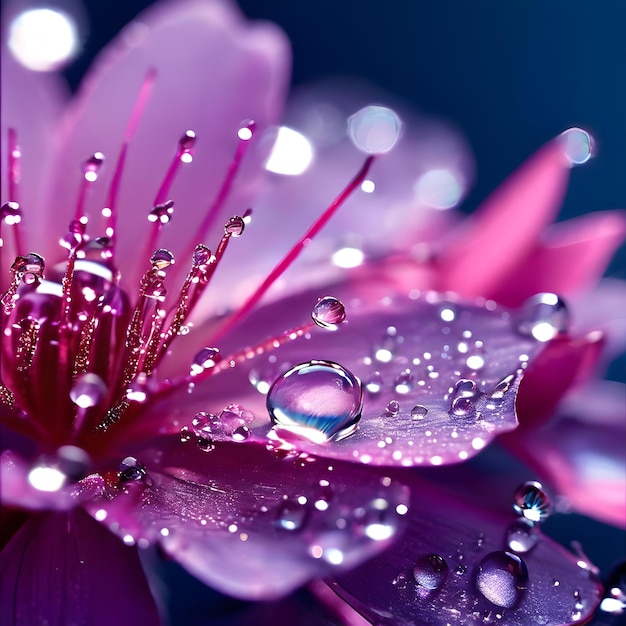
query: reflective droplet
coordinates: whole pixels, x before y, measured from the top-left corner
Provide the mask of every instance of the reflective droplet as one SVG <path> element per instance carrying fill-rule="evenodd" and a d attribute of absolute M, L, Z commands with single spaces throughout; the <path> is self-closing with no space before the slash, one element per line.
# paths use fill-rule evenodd
<path fill-rule="evenodd" d="M 187 426 L 185 426 L 180 429 L 179 434 L 179 438 L 181 443 L 187 443 L 191 440 L 192 436 L 192 435 Z"/>
<path fill-rule="evenodd" d="M 149 384 L 149 380 L 145 372 L 140 372 L 129 384 L 126 391 L 126 398 L 131 401 L 142 403 L 148 399 L 150 393 Z"/>
<path fill-rule="evenodd" d="M 198 436 L 196 439 L 196 444 L 200 450 L 205 452 L 209 452 L 215 449 L 215 445 L 213 439 L 207 436 Z"/>
<path fill-rule="evenodd" d="M 234 434 L 235 430 L 245 425 L 246 421 L 243 416 L 243 412 L 239 406 L 234 404 L 230 404 L 218 415 L 219 425 L 226 435 L 231 436 Z"/>
<path fill-rule="evenodd" d="M 43 277 L 45 266 L 44 258 L 38 254 L 34 253 L 30 253 L 24 256 L 17 256 L 11 267 L 11 271 L 21 278 L 25 283 L 30 284 L 37 282 Z"/>
<path fill-rule="evenodd" d="M 544 342 L 549 341 L 559 334 L 567 332 L 569 324 L 569 314 L 565 303 L 558 295 L 551 293 L 540 293 L 528 299 L 522 307 L 520 320 L 518 328 L 521 333 L 534 337 L 537 341 Z"/>
<path fill-rule="evenodd" d="M 190 373 L 192 376 L 196 376 L 211 368 L 221 361 L 221 356 L 218 348 L 204 347 L 194 356 L 190 369 Z"/>
<path fill-rule="evenodd" d="M 504 399 L 505 395 L 509 390 L 515 378 L 514 374 L 506 377 L 494 387 L 489 397 L 492 400 L 499 401 Z"/>
<path fill-rule="evenodd" d="M 452 395 L 453 398 L 471 398 L 476 395 L 478 390 L 476 382 L 472 380 L 468 379 L 459 379 L 456 383 L 453 390 Z"/>
<path fill-rule="evenodd" d="M 409 393 L 413 388 L 414 382 L 414 378 L 409 370 L 405 370 L 399 374 L 396 378 L 394 382 L 394 387 L 396 392 L 403 395 Z"/>
<path fill-rule="evenodd" d="M 159 249 L 154 252 L 151 257 L 150 261 L 153 267 L 158 270 L 162 270 L 168 267 L 175 262 L 174 260 L 174 256 L 169 250 L 165 249 Z"/>
<path fill-rule="evenodd" d="M 450 411 L 453 415 L 461 417 L 466 417 L 471 416 L 474 412 L 474 405 L 472 401 L 468 398 L 464 397 L 458 397 L 453 399 L 451 406 Z"/>
<path fill-rule="evenodd" d="M 231 439 L 236 442 L 242 442 L 248 439 L 250 435 L 250 430 L 246 425 L 241 425 L 234 429 L 231 435 Z"/>
<path fill-rule="evenodd" d="M 248 119 L 241 122 L 239 129 L 237 134 L 239 139 L 243 141 L 248 141 L 253 137 L 256 127 L 256 121 Z"/>
<path fill-rule="evenodd" d="M 79 481 L 87 475 L 91 466 L 91 460 L 86 451 L 79 447 L 71 445 L 64 445 L 59 448 L 56 453 L 56 465 L 63 474 L 72 481 Z"/>
<path fill-rule="evenodd" d="M 274 423 L 282 428 L 320 443 L 330 440 L 339 440 L 355 432 L 361 414 L 362 402 L 362 393 L 360 381 L 339 364 L 328 361 L 313 360 L 293 367 L 274 382 L 267 395 L 267 408 Z"/>
<path fill-rule="evenodd" d="M 97 180 L 99 172 L 105 160 L 105 156 L 100 152 L 96 152 L 82 164 L 82 172 L 85 179 L 89 182 L 94 182 Z"/>
<path fill-rule="evenodd" d="M 194 266 L 198 267 L 207 265 L 211 258 L 212 254 L 209 248 L 203 244 L 198 244 L 195 248 L 193 254 L 193 262 Z"/>
<path fill-rule="evenodd" d="M 543 486 L 538 481 L 528 481 L 519 487 L 515 494 L 513 507 L 516 512 L 521 516 L 532 522 L 542 522 L 550 515 L 551 509 L 551 504 L 547 494 L 543 490 Z"/>
<path fill-rule="evenodd" d="M 147 476 L 147 472 L 144 464 L 139 461 L 134 457 L 130 456 L 124 458 L 119 467 L 119 478 L 120 482 L 128 482 L 141 480 Z"/>
<path fill-rule="evenodd" d="M 179 150 L 182 152 L 187 152 L 191 150 L 194 146 L 196 141 L 196 133 L 192 130 L 187 130 L 182 136 L 179 140 Z"/>
<path fill-rule="evenodd" d="M 346 318 L 345 308 L 341 301 L 331 296 L 326 296 L 319 299 L 312 312 L 312 318 L 316 325 L 327 330 L 336 330 L 340 324 L 344 322 Z"/>
<path fill-rule="evenodd" d="M 512 523 L 507 530 L 506 543 L 510 550 L 517 553 L 525 553 L 531 551 L 538 543 L 540 536 L 534 525 L 534 523 L 524 518 L 522 518 Z"/>
<path fill-rule="evenodd" d="M 171 219 L 173 215 L 174 211 L 174 202 L 170 200 L 165 202 L 157 205 L 152 209 L 148 215 L 148 220 L 151 222 L 158 222 L 162 224 L 167 224 Z"/>
<path fill-rule="evenodd" d="M 397 415 L 400 409 L 400 405 L 398 401 L 394 400 L 390 400 L 386 407 L 386 412 L 391 415 Z"/>
<path fill-rule="evenodd" d="M 383 385 L 383 381 L 382 376 L 380 372 L 375 372 L 366 380 L 365 387 L 368 392 L 372 394 L 376 394 L 380 392 Z"/>
<path fill-rule="evenodd" d="M 418 586 L 431 591 L 438 589 L 442 586 L 448 574 L 449 570 L 448 564 L 443 557 L 437 554 L 427 554 L 418 558 L 413 569 L 413 575 Z"/>
<path fill-rule="evenodd" d="M 217 422 L 218 418 L 214 415 L 204 412 L 197 412 L 191 422 L 191 429 L 197 436 L 206 437 L 212 432 L 213 424 Z"/>
<path fill-rule="evenodd" d="M 618 616 L 622 616 L 626 615 L 626 561 L 621 561 L 612 571 L 609 576 L 605 586 L 605 593 L 599 608 L 601 612 Z M 609 623 L 617 626 L 618 621 Z"/>
<path fill-rule="evenodd" d="M 398 515 L 387 499 L 382 497 L 372 499 L 365 507 L 360 507 L 355 510 L 352 531 L 358 535 L 363 535 L 375 541 L 384 541 L 390 539 L 395 533 L 398 527 Z"/>
<path fill-rule="evenodd" d="M 309 511 L 305 501 L 301 504 L 296 498 L 292 498 L 283 501 L 278 507 L 276 519 L 276 526 L 284 530 L 291 531 L 299 531 L 304 525 Z"/>
<path fill-rule="evenodd" d="M 497 606 L 505 608 L 512 608 L 519 602 L 528 584 L 528 572 L 525 562 L 518 556 L 509 552 L 497 551 L 489 554 L 482 560 L 477 569 L 476 580 L 476 586 L 479 592 L 488 600 Z"/>
<path fill-rule="evenodd" d="M 378 154 L 385 153 L 393 148 L 400 134 L 402 123 L 400 119 L 392 109 L 382 106 L 371 105 L 363 108 L 348 118 L 348 135 L 358 149 L 368 154 Z"/>
<path fill-rule="evenodd" d="M 225 234 L 235 237 L 238 237 L 242 235 L 245 227 L 244 219 L 238 216 L 234 216 L 229 219 L 224 228 Z"/>
<path fill-rule="evenodd" d="M 17 202 L 10 201 L 10 202 L 3 203 L 0 207 L 0 221 L 2 221 L 8 225 L 13 225 L 17 224 L 21 222 L 22 216 L 20 206 Z"/>
<path fill-rule="evenodd" d="M 71 401 L 81 408 L 87 408 L 95 406 L 103 399 L 107 392 L 107 387 L 103 380 L 95 374 L 91 373 L 86 373 L 77 377 L 73 384 L 69 393 Z"/>
<path fill-rule="evenodd" d="M 167 292 L 167 291 L 164 285 L 165 273 L 155 268 L 152 270 L 147 272 L 142 278 L 140 285 L 141 294 L 148 298 L 156 300 L 163 301 Z"/>
<path fill-rule="evenodd" d="M 422 405 L 415 405 L 411 411 L 411 417 L 417 420 L 424 419 L 428 413 L 428 408 Z"/>
<path fill-rule="evenodd" d="M 593 155 L 593 139 L 587 131 L 577 127 L 573 127 L 564 131 L 559 135 L 558 139 L 563 149 L 564 154 L 572 166 L 586 163 Z"/>

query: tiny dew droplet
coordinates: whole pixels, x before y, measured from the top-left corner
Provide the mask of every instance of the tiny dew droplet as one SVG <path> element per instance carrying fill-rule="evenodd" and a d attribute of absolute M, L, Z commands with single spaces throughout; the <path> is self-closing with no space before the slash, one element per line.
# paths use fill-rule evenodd
<path fill-rule="evenodd" d="M 565 303 L 558 295 L 551 293 L 539 293 L 528 299 L 524 304 L 521 311 L 521 317 L 518 328 L 521 333 L 532 337 L 541 342 L 549 341 L 559 334 L 564 333 L 568 330 L 569 322 L 569 314 Z"/>
<path fill-rule="evenodd" d="M 169 250 L 165 249 L 158 249 L 151 255 L 150 261 L 153 267 L 158 270 L 162 270 L 168 267 L 175 262 L 174 260 L 174 256 Z"/>
<path fill-rule="evenodd" d="M 239 216 L 232 216 L 226 224 L 224 228 L 226 234 L 234 237 L 238 237 L 242 235 L 245 227 L 245 223 L 243 219 Z"/>
<path fill-rule="evenodd" d="M 119 467 L 119 478 L 120 482 L 128 482 L 141 480 L 147 476 L 145 465 L 132 456 L 124 458 Z"/>
<path fill-rule="evenodd" d="M 523 553 L 530 552 L 538 543 L 540 536 L 533 522 L 529 521 L 525 517 L 512 523 L 507 529 L 506 540 L 507 547 L 512 551 L 516 553 Z"/>
<path fill-rule="evenodd" d="M 583 164 L 587 162 L 593 155 L 593 139 L 589 133 L 583 129 L 577 127 L 573 127 L 564 131 L 559 135 L 558 139 L 563 149 L 564 154 L 572 166 Z"/>
<path fill-rule="evenodd" d="M 104 154 L 100 152 L 96 152 L 84 162 L 82 166 L 82 172 L 84 177 L 87 182 L 94 182 L 97 180 L 99 172 L 104 162 L 105 158 Z"/>
<path fill-rule="evenodd" d="M 191 376 L 196 376 L 211 368 L 221 361 L 221 356 L 218 348 L 205 347 L 197 352 L 192 361 L 190 369 Z"/>
<path fill-rule="evenodd" d="M 330 440 L 339 440 L 355 432 L 361 414 L 362 404 L 362 391 L 360 381 L 352 374 L 340 365 L 331 361 L 314 360 L 294 366 L 273 383 L 267 395 L 267 408 L 273 422 L 281 428 L 320 444 Z"/>
<path fill-rule="evenodd" d="M 249 141 L 253 136 L 255 131 L 256 125 L 256 121 L 248 119 L 241 122 L 240 126 L 237 133 L 239 139 L 243 141 Z"/>
<path fill-rule="evenodd" d="M 295 498 L 291 498 L 283 501 L 279 506 L 276 515 L 276 520 L 275 524 L 278 528 L 289 531 L 298 531 L 303 527 L 309 512 L 306 502 L 302 504 Z"/>
<path fill-rule="evenodd" d="M 550 515 L 551 509 L 551 504 L 547 494 L 543 491 L 543 486 L 538 481 L 528 481 L 519 487 L 515 494 L 513 508 L 522 517 L 532 522 L 542 522 Z"/>
<path fill-rule="evenodd" d="M 231 439 L 236 442 L 242 442 L 248 439 L 250 435 L 250 430 L 246 425 L 241 425 L 234 429 L 231 435 Z"/>
<path fill-rule="evenodd" d="M 387 414 L 396 416 L 400 409 L 400 405 L 398 401 L 394 400 L 392 400 L 387 403 L 386 410 Z"/>
<path fill-rule="evenodd" d="M 198 244 L 195 248 L 193 254 L 193 265 L 197 267 L 203 266 L 208 264 L 211 258 L 212 254 L 210 250 L 206 245 L 202 244 Z"/>
<path fill-rule="evenodd" d="M 162 224 L 168 223 L 171 219 L 173 215 L 174 209 L 174 202 L 170 200 L 165 202 L 157 205 L 152 209 L 148 215 L 148 220 L 153 223 L 158 222 Z"/>
<path fill-rule="evenodd" d="M 411 416 L 413 419 L 420 420 L 425 418 L 428 413 L 428 408 L 422 405 L 415 405 L 411 411 Z"/>
<path fill-rule="evenodd" d="M 482 560 L 477 569 L 476 578 L 476 586 L 478 591 L 488 600 L 495 605 L 504 608 L 511 608 L 518 604 L 528 584 L 528 573 L 526 565 L 522 558 L 509 552 L 497 551 L 489 554 Z"/>
<path fill-rule="evenodd" d="M 430 591 L 438 590 L 443 584 L 448 575 L 449 567 L 447 563 L 443 557 L 437 554 L 427 554 L 418 558 L 413 569 L 413 575 L 416 582 L 419 586 Z"/>
<path fill-rule="evenodd" d="M 81 408 L 87 408 L 95 406 L 103 399 L 107 391 L 107 388 L 103 380 L 95 374 L 91 373 L 86 373 L 77 377 L 69 392 L 70 398 L 74 404 Z"/>
<path fill-rule="evenodd" d="M 312 318 L 316 325 L 327 330 L 336 330 L 340 324 L 344 322 L 346 318 L 345 308 L 341 301 L 331 296 L 326 296 L 319 299 L 312 311 Z"/>
<path fill-rule="evenodd" d="M 368 154 L 379 154 L 388 152 L 393 148 L 400 134 L 402 123 L 399 117 L 392 109 L 383 106 L 371 105 L 361 109 L 348 118 L 348 135 L 358 149 Z"/>

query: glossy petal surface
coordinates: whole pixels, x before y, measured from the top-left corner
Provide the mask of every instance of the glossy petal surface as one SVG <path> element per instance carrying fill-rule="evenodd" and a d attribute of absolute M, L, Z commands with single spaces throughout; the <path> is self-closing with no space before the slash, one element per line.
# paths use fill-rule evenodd
<path fill-rule="evenodd" d="M 270 598 L 285 594 L 311 578 L 325 575 L 334 570 L 355 565 L 386 547 L 402 522 L 402 516 L 395 508 L 407 503 L 408 491 L 397 482 L 365 469 L 311 458 L 280 458 L 259 445 L 246 443 L 217 444 L 212 451 L 202 450 L 193 439 L 183 444 L 176 438 L 160 439 L 135 454 L 146 466 L 146 480 L 125 483 L 114 500 L 90 503 L 90 512 L 127 542 L 159 542 L 165 551 L 205 583 L 230 595 L 249 599 Z"/>

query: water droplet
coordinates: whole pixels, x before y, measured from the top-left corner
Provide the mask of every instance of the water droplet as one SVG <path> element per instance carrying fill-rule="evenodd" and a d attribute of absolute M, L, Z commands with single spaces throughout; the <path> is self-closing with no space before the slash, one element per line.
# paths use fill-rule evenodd
<path fill-rule="evenodd" d="M 316 325 L 322 328 L 335 331 L 340 324 L 344 322 L 346 318 L 345 308 L 341 301 L 331 296 L 326 296 L 319 299 L 312 312 L 312 318 Z"/>
<path fill-rule="evenodd" d="M 126 398 L 131 401 L 142 403 L 146 401 L 150 395 L 149 380 L 145 372 L 140 372 L 129 384 L 126 391 Z"/>
<path fill-rule="evenodd" d="M 476 395 L 478 390 L 476 382 L 472 380 L 468 379 L 459 379 L 456 383 L 452 392 L 452 398 L 471 398 Z"/>
<path fill-rule="evenodd" d="M 209 248 L 203 244 L 198 244 L 195 248 L 193 254 L 193 265 L 197 267 L 204 266 L 208 264 L 211 258 L 212 254 Z"/>
<path fill-rule="evenodd" d="M 284 530 L 291 531 L 298 531 L 303 527 L 309 512 L 306 502 L 302 504 L 295 498 L 290 498 L 282 502 L 278 508 L 276 519 L 276 526 Z"/>
<path fill-rule="evenodd" d="M 191 150 L 195 144 L 196 138 L 196 133 L 192 130 L 187 130 L 182 136 L 179 140 L 179 151 L 187 152 Z"/>
<path fill-rule="evenodd" d="M 400 119 L 392 109 L 382 106 L 371 105 L 363 108 L 348 118 L 348 135 L 358 149 L 368 154 L 378 154 L 385 153 L 392 149 L 400 134 L 402 123 Z"/>
<path fill-rule="evenodd" d="M 8 225 L 13 225 L 17 224 L 21 222 L 22 215 L 20 207 L 18 203 L 10 201 L 10 202 L 3 203 L 0 207 L 0 221 L 2 221 Z"/>
<path fill-rule="evenodd" d="M 538 481 L 528 481 L 519 487 L 515 494 L 513 507 L 516 512 L 521 516 L 532 522 L 542 522 L 550 515 L 551 509 L 551 504 L 547 494 L 543 490 L 543 486 Z"/>
<path fill-rule="evenodd" d="M 244 219 L 238 216 L 234 216 L 229 219 L 224 228 L 225 234 L 235 237 L 238 237 L 242 235 L 244 231 L 245 225 Z"/>
<path fill-rule="evenodd" d="M 494 387 L 490 395 L 490 399 L 496 401 L 500 401 L 504 399 L 505 395 L 509 390 L 515 378 L 514 374 L 506 377 Z"/>
<path fill-rule="evenodd" d="M 241 122 L 240 126 L 237 133 L 239 139 L 243 141 L 249 141 L 253 136 L 255 131 L 256 125 L 256 121 L 248 119 Z"/>
<path fill-rule="evenodd" d="M 246 421 L 243 417 L 243 413 L 238 405 L 230 404 L 221 411 L 218 418 L 219 420 L 219 425 L 224 433 L 229 436 L 232 436 L 237 429 L 245 425 Z"/>
<path fill-rule="evenodd" d="M 215 445 L 213 439 L 207 436 L 198 436 L 196 439 L 196 444 L 200 450 L 205 452 L 209 452 L 215 449 Z"/>
<path fill-rule="evenodd" d="M 139 461 L 134 457 L 130 456 L 124 458 L 119 467 L 119 478 L 120 482 L 127 482 L 141 480 L 147 476 L 147 472 L 144 464 Z"/>
<path fill-rule="evenodd" d="M 567 332 L 569 324 L 569 314 L 565 303 L 558 295 L 551 293 L 539 293 L 527 300 L 523 306 L 520 314 L 521 316 L 518 328 L 521 333 L 533 337 L 538 341 L 543 342 L 549 341 L 559 334 Z"/>
<path fill-rule="evenodd" d="M 470 416 L 474 414 L 474 407 L 473 403 L 469 398 L 463 397 L 458 397 L 453 399 L 451 406 L 450 411 L 453 415 L 461 417 L 466 417 Z"/>
<path fill-rule="evenodd" d="M 100 152 L 96 152 L 83 163 L 82 168 L 82 172 L 85 179 L 89 182 L 94 182 L 97 180 L 99 172 L 105 160 L 105 156 Z"/>
<path fill-rule="evenodd" d="M 378 394 L 381 390 L 383 385 L 383 381 L 382 376 L 380 372 L 376 371 L 368 378 L 365 384 L 365 387 L 368 392 L 372 394 Z"/>
<path fill-rule="evenodd" d="M 250 430 L 246 425 L 241 425 L 234 429 L 231 435 L 231 439 L 236 442 L 242 442 L 248 439 L 250 435 Z"/>
<path fill-rule="evenodd" d="M 399 402 L 395 400 L 392 400 L 387 404 L 386 409 L 387 414 L 394 416 L 399 412 L 400 408 Z"/>
<path fill-rule="evenodd" d="M 399 374 L 396 378 L 394 382 L 396 392 L 403 395 L 409 393 L 413 388 L 414 383 L 414 379 L 410 371 L 407 369 Z"/>
<path fill-rule="evenodd" d="M 621 561 L 611 572 L 605 586 L 605 593 L 599 608 L 602 612 L 621 616 L 626 614 L 626 561 Z"/>
<path fill-rule="evenodd" d="M 152 267 L 158 270 L 163 270 L 168 267 L 175 262 L 174 260 L 174 256 L 169 250 L 165 249 L 159 249 L 154 252 L 151 257 L 150 260 Z"/>
<path fill-rule="evenodd" d="M 505 608 L 512 608 L 519 602 L 528 583 L 528 572 L 525 562 L 518 556 L 509 552 L 497 551 L 489 554 L 482 560 L 477 569 L 476 580 L 476 586 L 479 592 L 488 600 L 497 606 Z"/>
<path fill-rule="evenodd" d="M 162 224 L 167 224 L 171 219 L 173 215 L 174 211 L 174 202 L 170 200 L 165 202 L 157 205 L 152 209 L 148 215 L 148 220 L 153 223 L 158 222 Z"/>
<path fill-rule="evenodd" d="M 103 399 L 107 392 L 107 387 L 103 380 L 95 374 L 91 373 L 86 373 L 77 377 L 74 382 L 69 393 L 71 401 L 81 408 L 87 408 L 95 406 Z"/>
<path fill-rule="evenodd" d="M 91 460 L 86 451 L 79 447 L 71 445 L 64 445 L 59 448 L 56 453 L 56 465 L 63 474 L 72 481 L 79 481 L 87 475 L 91 466 Z"/>
<path fill-rule="evenodd" d="M 449 568 L 447 563 L 443 557 L 437 554 L 427 554 L 418 558 L 413 569 L 413 575 L 418 586 L 431 591 L 439 589 L 443 584 L 448 574 Z"/>
<path fill-rule="evenodd" d="M 43 257 L 35 253 L 30 253 L 24 256 L 17 256 L 11 267 L 11 271 L 23 280 L 26 284 L 32 284 L 42 279 L 45 267 L 45 262 Z"/>
<path fill-rule="evenodd" d="M 282 428 L 320 443 L 330 440 L 339 440 L 353 433 L 356 429 L 361 414 L 362 402 L 362 392 L 359 380 L 339 364 L 328 361 L 313 360 L 293 367 L 274 382 L 267 395 L 267 408 L 273 422 Z"/>
<path fill-rule="evenodd" d="M 206 437 L 212 432 L 213 426 L 218 420 L 217 416 L 204 412 L 197 412 L 191 422 L 191 429 L 197 436 Z"/>
<path fill-rule="evenodd" d="M 398 525 L 398 517 L 394 507 L 392 507 L 387 499 L 382 497 L 377 497 L 372 500 L 364 507 L 360 507 L 355 510 L 352 531 L 357 535 L 363 535 L 375 541 L 384 541 L 390 539 L 396 532 Z"/>
<path fill-rule="evenodd" d="M 572 166 L 586 163 L 593 155 L 593 139 L 587 131 L 577 127 L 573 127 L 564 131 L 559 135 L 558 139 L 563 149 L 564 154 Z"/>
<path fill-rule="evenodd" d="M 197 352 L 192 361 L 190 372 L 191 376 L 197 376 L 206 370 L 215 366 L 222 359 L 218 348 L 204 347 L 198 352 Z"/>
<path fill-rule="evenodd" d="M 186 426 L 185 426 L 180 429 L 179 434 L 179 438 L 181 443 L 186 443 L 190 441 L 192 437 L 192 435 L 189 430 L 190 429 Z"/>
<path fill-rule="evenodd" d="M 411 411 L 411 416 L 413 419 L 420 420 L 425 418 L 428 413 L 428 408 L 422 405 L 415 405 Z"/>
<path fill-rule="evenodd" d="M 538 543 L 540 536 L 534 525 L 534 523 L 524 518 L 522 518 L 512 523 L 507 530 L 506 543 L 509 549 L 517 553 L 525 553 L 531 551 Z"/>
<path fill-rule="evenodd" d="M 155 268 L 153 270 L 146 272 L 142 278 L 140 285 L 141 294 L 148 298 L 156 300 L 163 301 L 167 292 L 167 291 L 164 285 L 165 273 Z"/>

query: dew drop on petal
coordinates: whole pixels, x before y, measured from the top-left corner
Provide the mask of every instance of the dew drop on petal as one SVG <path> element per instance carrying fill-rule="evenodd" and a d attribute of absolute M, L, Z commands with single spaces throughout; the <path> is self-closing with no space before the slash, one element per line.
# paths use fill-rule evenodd
<path fill-rule="evenodd" d="M 107 387 L 103 380 L 95 374 L 91 373 L 86 373 L 77 377 L 72 386 L 69 393 L 70 398 L 74 404 L 81 408 L 87 408 L 95 406 L 103 399 L 107 392 Z"/>
<path fill-rule="evenodd" d="M 342 439 L 355 431 L 361 415 L 362 403 L 362 391 L 360 381 L 352 374 L 340 365 L 331 361 L 314 360 L 294 366 L 273 383 L 267 395 L 267 408 L 273 422 L 280 427 L 318 443 Z"/>
<path fill-rule="evenodd" d="M 145 465 L 132 456 L 124 458 L 119 467 L 119 478 L 120 482 L 128 482 L 141 480 L 147 476 Z"/>
<path fill-rule="evenodd" d="M 344 322 L 346 318 L 345 307 L 341 301 L 331 296 L 326 296 L 319 299 L 312 311 L 312 318 L 316 325 L 327 330 L 336 330 L 340 324 Z"/>
<path fill-rule="evenodd" d="M 469 398 L 463 397 L 457 397 L 452 400 L 450 411 L 454 416 L 464 417 L 468 417 L 474 414 L 474 407 L 473 403 Z"/>
<path fill-rule="evenodd" d="M 533 337 L 538 341 L 545 342 L 549 341 L 559 334 L 567 331 L 569 324 L 569 314 L 565 303 L 558 295 L 551 293 L 539 293 L 528 299 L 524 304 L 521 311 L 521 317 L 518 328 L 521 333 Z"/>
<path fill-rule="evenodd" d="M 418 586 L 431 591 L 439 589 L 443 584 L 449 572 L 449 567 L 445 559 L 441 556 L 437 554 L 427 554 L 418 558 L 413 569 L 413 576 Z"/>
<path fill-rule="evenodd" d="M 386 410 L 387 414 L 392 415 L 397 415 L 400 409 L 400 405 L 398 401 L 396 400 L 392 400 L 387 403 Z"/>
<path fill-rule="evenodd" d="M 507 529 L 506 540 L 507 547 L 513 552 L 518 553 L 525 553 L 531 551 L 538 543 L 540 536 L 533 522 L 529 521 L 525 517 L 512 523 Z"/>
<path fill-rule="evenodd" d="M 413 419 L 420 420 L 425 418 L 428 413 L 428 408 L 422 405 L 415 405 L 411 411 L 411 416 Z"/>
<path fill-rule="evenodd" d="M 478 390 L 476 382 L 472 380 L 468 379 L 459 379 L 455 384 L 452 394 L 452 398 L 471 398 L 475 396 Z"/>
<path fill-rule="evenodd" d="M 290 498 L 283 501 L 279 506 L 276 515 L 275 526 L 283 530 L 292 531 L 299 531 L 304 525 L 309 512 L 306 501 L 303 503 L 299 502 L 297 498 Z"/>
<path fill-rule="evenodd" d="M 365 383 L 365 387 L 368 392 L 372 394 L 378 394 L 382 389 L 383 384 L 383 380 L 382 376 L 380 372 L 376 371 L 369 377 Z"/>
<path fill-rule="evenodd" d="M 559 135 L 558 139 L 563 149 L 564 154 L 572 166 L 583 164 L 587 162 L 593 155 L 593 139 L 587 131 L 577 127 L 573 127 L 565 131 Z"/>
<path fill-rule="evenodd" d="M 551 514 L 551 503 L 548 496 L 544 491 L 541 483 L 534 481 L 528 481 L 517 489 L 514 498 L 513 508 L 522 517 L 532 522 L 542 522 Z"/>
<path fill-rule="evenodd" d="M 371 105 L 361 109 L 348 118 L 348 135 L 358 149 L 368 154 L 379 154 L 388 152 L 393 148 L 399 137 L 402 123 L 399 117 L 392 109 L 383 106 Z"/>
<path fill-rule="evenodd" d="M 482 560 L 477 569 L 476 576 L 476 586 L 479 592 L 494 605 L 505 608 L 512 608 L 519 602 L 528 584 L 528 573 L 526 565 L 522 558 L 509 552 L 497 551 L 489 554 Z"/>
<path fill-rule="evenodd" d="M 205 452 L 209 452 L 215 449 L 215 445 L 213 439 L 207 436 L 198 436 L 196 439 L 196 444 L 200 450 Z"/>
<path fill-rule="evenodd" d="M 216 416 L 210 414 L 205 412 L 197 412 L 191 422 L 191 430 L 197 435 L 207 437 L 212 431 L 212 422 L 218 421 L 217 420 Z"/>
<path fill-rule="evenodd" d="M 234 429 L 231 435 L 231 439 L 236 442 L 242 442 L 248 439 L 250 435 L 250 429 L 245 425 L 241 425 Z"/>
<path fill-rule="evenodd" d="M 214 367 L 218 363 L 220 362 L 221 358 L 220 352 L 218 348 L 205 347 L 196 353 L 191 363 L 190 372 L 192 376 L 199 375 L 207 369 Z"/>

